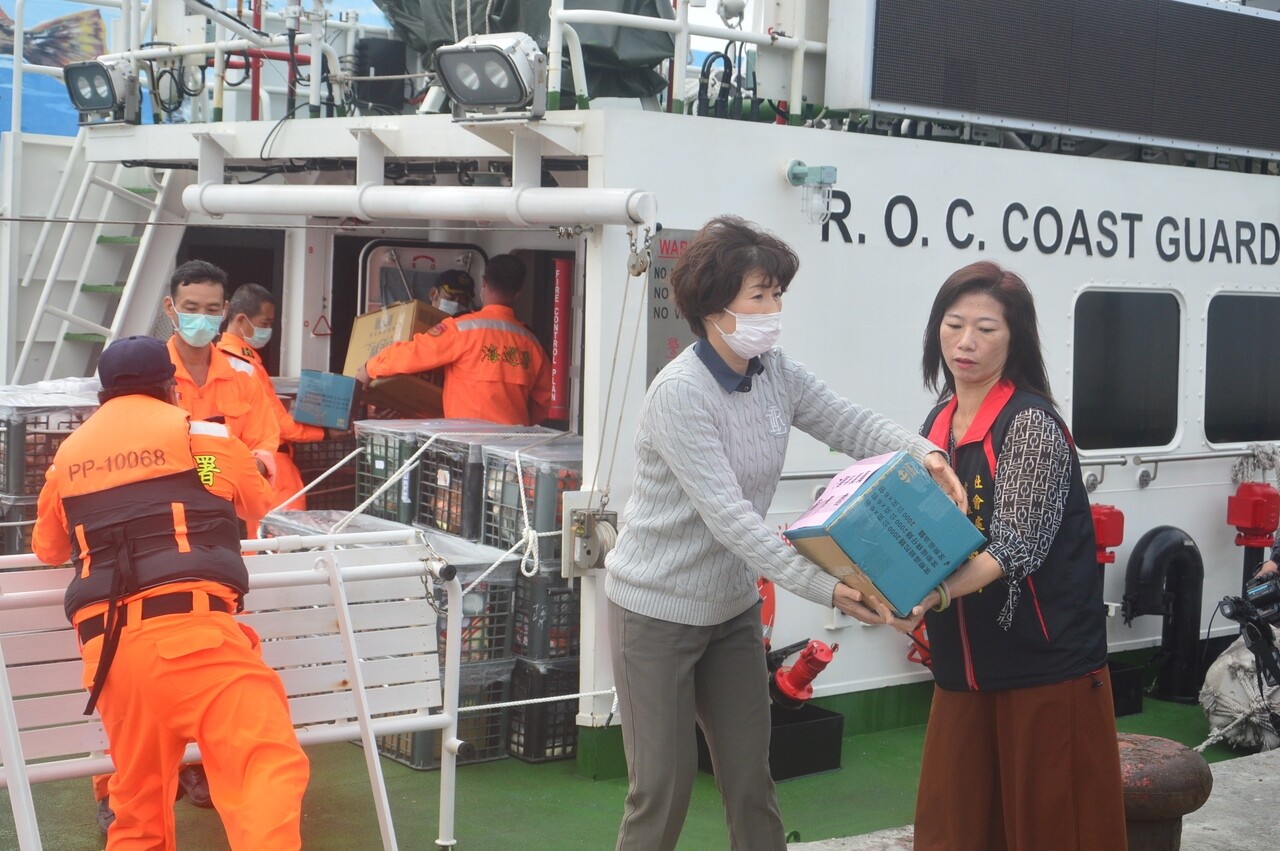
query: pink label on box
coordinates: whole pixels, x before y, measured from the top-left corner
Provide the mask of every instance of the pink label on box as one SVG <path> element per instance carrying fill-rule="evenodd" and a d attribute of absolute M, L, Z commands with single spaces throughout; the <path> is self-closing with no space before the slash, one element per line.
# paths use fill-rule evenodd
<path fill-rule="evenodd" d="M 834 477 L 817 500 L 804 514 L 788 527 L 788 530 L 802 528 L 820 526 L 826 523 L 841 506 L 896 453 L 889 453 L 871 457 L 856 462 Z"/>

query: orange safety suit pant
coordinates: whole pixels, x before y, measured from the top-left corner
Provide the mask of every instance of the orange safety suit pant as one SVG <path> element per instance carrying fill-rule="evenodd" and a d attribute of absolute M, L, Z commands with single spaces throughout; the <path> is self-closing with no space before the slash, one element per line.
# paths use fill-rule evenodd
<path fill-rule="evenodd" d="M 301 801 L 309 778 L 308 760 L 298 744 L 289 715 L 286 695 L 279 677 L 259 657 L 256 635 L 227 613 L 204 611 L 127 622 L 98 704 L 116 768 L 109 783 L 110 803 L 117 817 L 108 834 L 107 851 L 176 851 L 173 805 L 177 790 L 177 775 L 186 745 L 193 740 L 200 746 L 212 796 L 233 851 L 292 851 L 300 848 Z M 82 646 L 85 687 L 91 683 L 103 642 L 98 636 Z"/>
<path fill-rule="evenodd" d="M 291 456 L 284 452 L 276 452 L 275 501 L 277 505 L 300 491 L 304 486 L 301 474 Z M 306 497 L 304 494 L 283 507 L 289 510 L 306 510 Z"/>

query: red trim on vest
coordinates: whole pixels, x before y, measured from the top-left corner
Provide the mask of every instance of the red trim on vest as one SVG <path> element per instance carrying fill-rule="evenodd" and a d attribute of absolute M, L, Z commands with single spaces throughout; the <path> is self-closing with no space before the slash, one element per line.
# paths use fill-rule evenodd
<path fill-rule="evenodd" d="M 995 420 L 1017 390 L 1011 381 L 1000 379 L 985 396 L 973 421 L 966 432 L 956 443 L 957 448 L 966 444 L 979 441 L 988 434 Z M 949 436 L 958 401 L 954 395 L 937 415 L 927 438 L 942 450 L 947 451 L 950 443 Z M 994 474 L 994 463 L 991 468 Z"/>
<path fill-rule="evenodd" d="M 1028 575 L 1026 578 L 1027 584 L 1031 591 L 1034 607 L 1046 642 L 1050 642 L 1051 640 L 1049 635 L 1033 580 L 1033 576 Z"/>
<path fill-rule="evenodd" d="M 967 623 L 965 618 L 963 599 L 958 599 L 956 603 L 957 609 L 957 619 L 961 641 L 965 675 L 968 687 L 975 692 L 979 689 L 974 670 L 967 631 Z"/>
<path fill-rule="evenodd" d="M 953 396 L 938 414 L 934 421 L 929 433 L 927 439 L 944 452 L 948 451 L 950 443 L 949 436 L 954 413 L 958 405 L 958 400 Z"/>

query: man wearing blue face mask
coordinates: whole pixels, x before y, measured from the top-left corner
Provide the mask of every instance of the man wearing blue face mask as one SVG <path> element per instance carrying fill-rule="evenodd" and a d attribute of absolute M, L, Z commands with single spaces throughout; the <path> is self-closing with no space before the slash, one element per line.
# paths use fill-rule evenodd
<path fill-rule="evenodd" d="M 219 420 L 252 451 L 269 479 L 274 479 L 274 457 L 279 445 L 280 432 L 265 392 L 255 376 L 252 364 L 226 355 L 212 346 L 226 311 L 226 272 L 206 261 L 194 260 L 180 265 L 171 276 L 170 293 L 164 300 L 162 308 L 177 332 L 167 341 L 170 357 L 176 368 L 177 404 L 190 413 L 192 420 Z M 260 518 L 241 518 L 253 530 Z"/>
<path fill-rule="evenodd" d="M 215 343 L 216 348 L 232 358 L 248 362 L 254 367 L 254 375 L 262 387 L 279 429 L 281 446 L 275 457 L 276 470 L 275 485 L 277 505 L 300 491 L 303 486 L 302 478 L 287 449 L 289 444 L 316 442 L 340 437 L 344 432 L 296 422 L 277 397 L 260 352 L 271 340 L 277 305 L 275 296 L 260 284 L 246 283 L 236 288 L 230 300 L 222 333 Z M 295 510 L 306 510 L 306 498 L 302 495 L 284 507 Z"/>

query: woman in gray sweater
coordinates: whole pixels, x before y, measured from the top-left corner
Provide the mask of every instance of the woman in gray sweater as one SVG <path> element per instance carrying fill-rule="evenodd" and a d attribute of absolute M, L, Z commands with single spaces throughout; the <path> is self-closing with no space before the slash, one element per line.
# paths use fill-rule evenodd
<path fill-rule="evenodd" d="M 781 299 L 798 268 L 798 258 L 786 243 L 740 218 L 725 215 L 706 223 L 683 253 L 670 276 L 678 307 L 699 339 L 659 373 L 648 390 L 635 445 L 637 473 L 618 544 L 606 560 L 612 654 L 630 785 L 616 848 L 646 851 L 674 848 L 685 818 L 696 769 L 695 721 L 703 729 L 724 803 L 732 849 L 785 849 L 785 839 L 768 764 L 770 714 L 757 578 L 762 574 L 786 589 L 821 606 L 833 606 L 865 622 L 888 622 L 889 611 L 870 612 L 857 594 L 786 545 L 764 519 L 781 474 L 792 426 L 857 459 L 905 448 L 958 503 L 964 494 L 944 455 L 926 440 L 835 393 L 775 345 L 780 332 Z"/>

